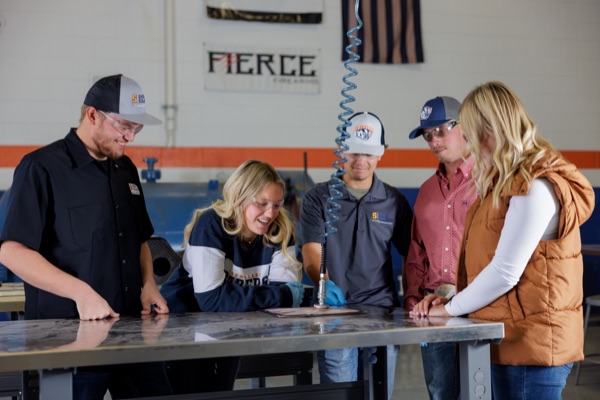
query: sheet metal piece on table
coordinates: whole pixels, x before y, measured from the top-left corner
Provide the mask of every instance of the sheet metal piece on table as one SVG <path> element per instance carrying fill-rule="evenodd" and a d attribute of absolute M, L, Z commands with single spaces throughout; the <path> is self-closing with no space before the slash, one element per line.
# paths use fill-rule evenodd
<path fill-rule="evenodd" d="M 318 317 L 340 315 L 348 315 L 364 313 L 364 311 L 339 307 L 320 308 L 310 307 L 296 307 L 294 308 L 280 308 L 264 309 L 266 313 L 274 315 L 281 318 L 298 317 Z"/>

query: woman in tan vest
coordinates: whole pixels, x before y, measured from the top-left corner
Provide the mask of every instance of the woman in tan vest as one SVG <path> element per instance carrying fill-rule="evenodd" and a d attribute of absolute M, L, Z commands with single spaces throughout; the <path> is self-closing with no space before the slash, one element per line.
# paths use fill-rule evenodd
<path fill-rule="evenodd" d="M 590 217 L 594 206 L 594 192 L 588 180 L 552 146 L 538 135 L 536 127 L 516 94 L 501 82 L 492 81 L 479 86 L 469 93 L 463 102 L 459 113 L 469 150 L 475 161 L 472 175 L 478 192 L 478 199 L 468 212 L 457 271 L 457 295 L 446 298 L 429 295 L 412 310 L 411 316 L 462 316 L 504 322 L 505 337 L 500 344 L 491 346 L 492 374 L 492 390 L 494 399 L 560 399 L 573 363 L 583 358 L 582 284 L 583 266 L 581 251 L 580 226 Z"/>

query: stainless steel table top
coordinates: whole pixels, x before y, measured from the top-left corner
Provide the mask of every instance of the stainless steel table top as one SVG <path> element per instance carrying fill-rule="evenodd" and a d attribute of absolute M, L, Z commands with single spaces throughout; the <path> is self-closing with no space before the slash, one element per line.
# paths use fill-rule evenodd
<path fill-rule="evenodd" d="M 60 319 L 48 320 L 27 320 L 0 322 L 0 372 L 13 371 L 167 360 L 251 355 L 300 351 L 311 351 L 331 348 L 375 346 L 425 342 L 494 340 L 501 339 L 504 334 L 503 324 L 462 318 L 435 318 L 415 320 L 402 310 L 391 311 L 377 308 L 366 308 L 364 313 L 348 316 L 281 318 L 262 312 L 232 313 L 196 313 L 141 317 L 122 317 L 116 320 L 86 321 Z"/>

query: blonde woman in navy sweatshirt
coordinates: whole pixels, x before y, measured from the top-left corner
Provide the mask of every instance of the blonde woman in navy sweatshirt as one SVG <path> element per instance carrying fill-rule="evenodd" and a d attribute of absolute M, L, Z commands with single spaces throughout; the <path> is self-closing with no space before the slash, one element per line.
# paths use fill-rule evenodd
<path fill-rule="evenodd" d="M 302 301 L 304 290 L 301 282 L 301 264 L 295 259 L 294 242 L 294 227 L 283 205 L 285 184 L 271 165 L 260 161 L 251 160 L 243 163 L 227 180 L 223 189 L 223 198 L 207 208 L 195 210 L 191 221 L 184 229 L 184 254 L 182 262 L 161 287 L 161 291 L 172 313 L 201 311 L 206 312 L 241 312 L 280 307 L 298 307 Z M 176 394 L 226 390 L 232 390 L 239 363 L 239 357 L 178 361 L 170 362 L 167 370 L 172 388 Z"/>
<path fill-rule="evenodd" d="M 278 307 L 298 307 L 302 301 L 303 293 L 301 265 L 295 258 L 294 243 L 294 227 L 283 205 L 285 184 L 271 165 L 260 161 L 252 160 L 244 162 L 230 177 L 223 187 L 223 200 L 219 200 L 210 207 L 196 210 L 191 221 L 184 230 L 185 250 L 182 263 L 160 289 L 172 312 L 200 311 L 209 312 L 239 312 Z"/>

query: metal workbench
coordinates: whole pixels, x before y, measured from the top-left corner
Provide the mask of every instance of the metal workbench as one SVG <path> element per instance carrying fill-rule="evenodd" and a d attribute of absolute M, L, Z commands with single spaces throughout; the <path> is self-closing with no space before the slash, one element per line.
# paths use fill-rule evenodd
<path fill-rule="evenodd" d="M 71 375 L 73 367 L 140 362 L 297 352 L 346 347 L 378 347 L 385 350 L 385 345 L 443 341 L 460 342 L 462 399 L 491 399 L 489 343 L 500 340 L 504 334 L 503 324 L 460 318 L 434 318 L 415 320 L 402 310 L 387 310 L 371 308 L 360 314 L 343 316 L 279 318 L 264 312 L 232 313 L 197 313 L 154 316 L 148 319 L 124 317 L 113 323 L 109 321 L 49 320 L 25 320 L 0 322 L 0 372 L 38 370 L 40 374 L 41 393 L 44 399 L 71 399 Z M 212 398 L 301 398 L 326 399 L 335 393 L 340 399 L 381 398 L 381 371 L 371 373 L 370 366 L 365 363 L 365 381 L 348 384 L 324 384 L 238 391 L 234 393 L 208 394 Z"/>

